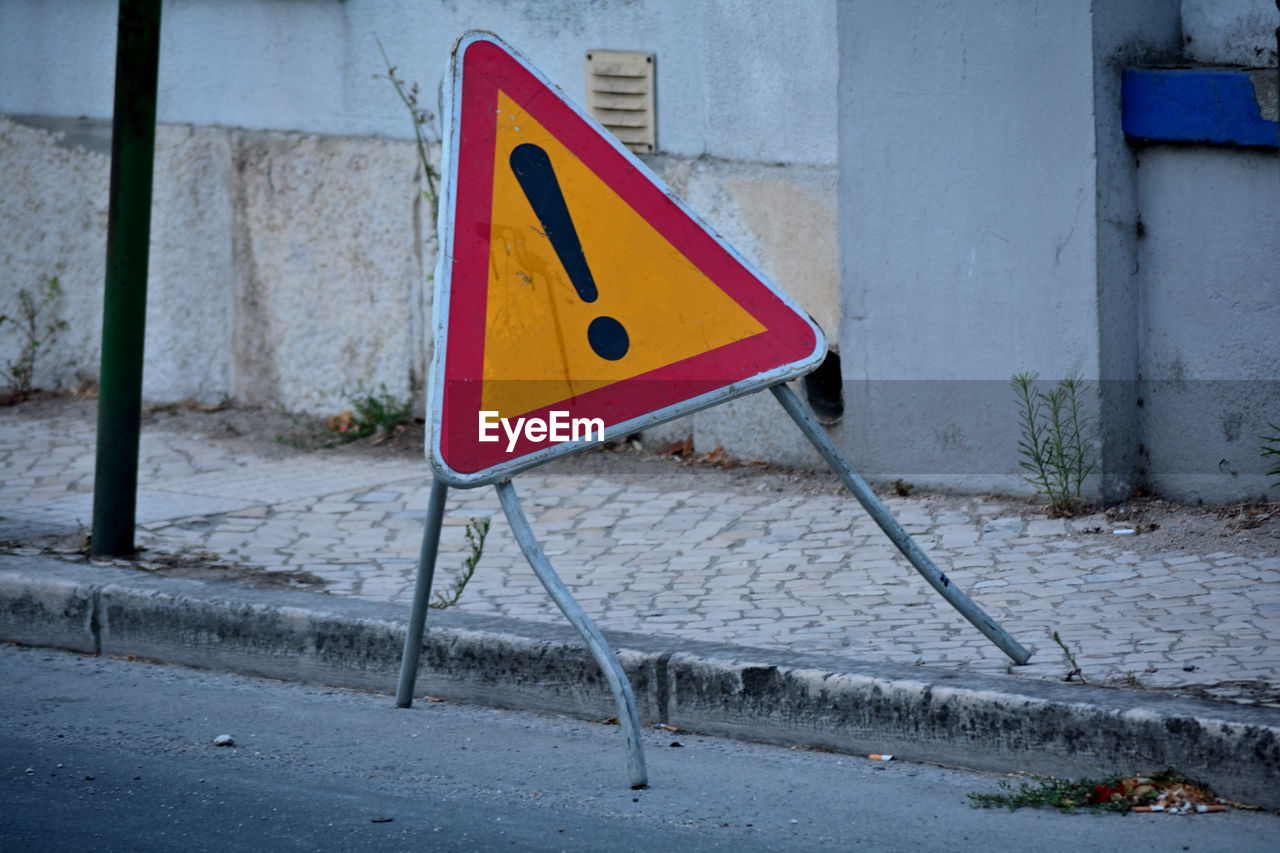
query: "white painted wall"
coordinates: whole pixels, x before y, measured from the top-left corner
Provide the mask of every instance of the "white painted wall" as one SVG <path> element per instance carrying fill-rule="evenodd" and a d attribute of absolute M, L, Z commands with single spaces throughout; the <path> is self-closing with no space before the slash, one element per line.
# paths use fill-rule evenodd
<path fill-rule="evenodd" d="M 1238 65 L 1250 67 L 1275 67 L 1277 45 L 1275 32 L 1280 20 L 1274 0 L 1182 0 L 1181 9 L 1186 55 L 1194 62 L 1207 65 Z"/>
<path fill-rule="evenodd" d="M 839 323 L 834 235 L 836 132 L 835 0 L 782 5 L 766 0 L 698 4 L 669 0 L 393 2 L 386 0 L 169 0 L 163 7 L 158 106 L 159 122 L 145 393 L 151 399 L 234 398 L 330 414 L 357 383 L 384 384 L 396 395 L 418 394 L 429 349 L 429 275 L 435 264 L 432 214 L 421 201 L 409 117 L 386 80 L 379 39 L 404 79 L 420 83 L 430 106 L 455 38 L 470 27 L 492 29 L 524 52 L 575 99 L 583 96 L 585 53 L 593 48 L 644 49 L 657 53 L 659 154 L 649 159 L 654 168 L 830 329 Z M 0 254 L 13 277 L 0 283 L 0 313 L 45 276 L 58 274 L 68 295 L 58 309 L 74 325 L 41 360 L 38 382 L 66 386 L 97 372 L 116 5 L 86 0 L 0 0 L 0 113 L 19 120 L 1 125 L 0 167 L 8 192 L 0 195 Z M 17 339 L 0 335 L 0 360 L 16 356 Z"/>
<path fill-rule="evenodd" d="M 840 333 L 847 409 L 843 440 L 867 474 L 877 478 L 905 477 L 919 486 L 1017 489 L 1016 428 L 1007 380 L 1017 371 L 1035 371 L 1047 378 L 1097 374 L 1094 105 L 1091 15 L 1082 4 L 1003 4 L 998 15 L 982 5 L 855 1 L 841 5 L 842 102 L 840 208 L 844 321 Z"/>
<path fill-rule="evenodd" d="M 1133 260 L 1138 289 L 1138 332 L 1129 336 L 1136 344 L 1140 380 L 1132 392 L 1137 398 L 1138 479 L 1150 491 L 1182 499 L 1227 502 L 1264 495 L 1280 496 L 1260 448 L 1269 423 L 1280 423 L 1280 160 L 1275 149 L 1238 149 L 1207 146 L 1158 146 L 1134 151 L 1136 203 L 1143 224 Z M 1274 0 L 1182 0 L 1181 23 L 1185 61 L 1208 65 L 1270 66 L 1276 74 L 1276 31 L 1280 18 Z"/>
<path fill-rule="evenodd" d="M 170 0 L 163 5 L 158 108 L 159 122 L 409 139 L 411 131 L 385 80 L 378 39 L 405 79 L 423 84 L 431 103 L 455 39 L 468 28 L 490 29 L 524 53 L 575 100 L 584 100 L 584 53 L 593 48 L 655 51 L 657 55 L 659 146 L 663 153 L 761 162 L 834 165 L 836 158 L 836 53 L 834 0 L 701 2 L 680 0 L 440 0 L 433 2 L 375 0 Z M 0 0 L 0 113 L 108 118 L 112 105 L 116 3 L 87 0 Z"/>
<path fill-rule="evenodd" d="M 1172 0 L 1100 0 L 1092 4 L 945 4 L 848 0 L 839 6 L 841 89 L 839 238 L 842 256 L 843 321 L 840 334 L 847 411 L 840 440 L 871 478 L 972 491 L 1030 491 L 1019 470 L 1019 421 L 1008 379 L 1028 370 L 1051 382 L 1075 374 L 1089 382 L 1088 414 L 1098 419 L 1099 473 L 1086 490 L 1093 498 L 1118 499 L 1141 487 L 1182 499 L 1222 501 L 1271 492 L 1258 444 L 1267 418 L 1280 420 L 1280 232 L 1276 153 L 1191 147 L 1137 151 L 1122 137 L 1119 81 L 1123 67 L 1178 62 L 1185 41 L 1178 12 L 1189 9 L 1204 45 L 1275 30 L 1275 9 L 1259 24 L 1254 4 L 1224 4 L 1213 9 Z"/>
<path fill-rule="evenodd" d="M 1123 134 L 1121 81 L 1124 67 L 1167 64 L 1179 57 L 1182 40 L 1177 5 L 1170 0 L 1107 0 L 1093 4 L 1094 104 L 1097 209 L 1093 226 L 1097 236 L 1097 270 L 1096 274 L 1099 372 L 1096 377 L 1098 398 L 1098 497 L 1107 502 L 1127 499 L 1134 489 L 1144 487 L 1145 467 L 1142 413 L 1137 404 L 1141 349 L 1140 328 L 1141 287 L 1138 230 L 1141 212 L 1137 186 L 1141 178 L 1133 150 Z"/>
<path fill-rule="evenodd" d="M 1280 201 L 1280 169 L 1275 152 L 1160 146 L 1140 151 L 1139 190 L 1145 235 L 1140 244 L 1142 290 L 1141 363 L 1144 460 L 1148 481 L 1159 493 L 1192 496 L 1216 503 L 1280 491 L 1268 487 L 1279 478 L 1265 476 L 1270 467 L 1260 454 L 1261 436 L 1274 434 L 1267 423 L 1280 424 Z"/>

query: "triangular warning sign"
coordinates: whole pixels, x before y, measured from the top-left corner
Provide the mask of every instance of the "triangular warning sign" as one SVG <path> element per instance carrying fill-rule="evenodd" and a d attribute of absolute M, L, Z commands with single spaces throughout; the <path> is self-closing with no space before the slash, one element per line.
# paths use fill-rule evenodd
<path fill-rule="evenodd" d="M 825 356 L 826 343 L 817 325 L 690 212 L 655 175 L 514 51 L 489 33 L 469 32 L 456 45 L 446 86 L 447 118 L 441 210 L 441 257 L 436 276 L 429 457 L 438 476 L 451 485 L 468 486 L 498 481 L 541 461 L 807 373 Z"/>

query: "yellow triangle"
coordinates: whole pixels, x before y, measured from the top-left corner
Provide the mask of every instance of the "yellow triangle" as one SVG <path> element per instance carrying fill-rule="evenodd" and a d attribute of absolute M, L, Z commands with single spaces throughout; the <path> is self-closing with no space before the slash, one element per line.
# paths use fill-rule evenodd
<path fill-rule="evenodd" d="M 765 331 L 764 327 L 713 283 L 562 144 L 504 93 L 499 91 L 494 172 L 492 218 L 483 377 L 482 407 L 509 418 L 689 358 Z M 534 143 L 548 154 L 598 290 L 598 300 L 587 304 L 578 295 L 511 168 L 510 152 L 521 143 Z M 614 362 L 598 356 L 588 344 L 587 326 L 599 316 L 611 316 L 624 326 L 630 343 L 625 355 Z"/>

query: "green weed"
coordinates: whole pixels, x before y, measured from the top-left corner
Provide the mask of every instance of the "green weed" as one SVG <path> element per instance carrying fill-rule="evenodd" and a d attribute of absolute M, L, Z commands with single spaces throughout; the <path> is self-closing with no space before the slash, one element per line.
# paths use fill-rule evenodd
<path fill-rule="evenodd" d="M 473 575 L 483 552 L 484 543 L 490 527 L 489 518 L 478 519 L 470 518 L 466 528 L 466 538 L 471 552 L 464 560 L 462 569 L 456 577 L 449 594 L 437 593 L 434 601 L 430 602 L 429 607 L 436 609 L 445 609 L 452 606 L 458 602 L 465 587 Z"/>
<path fill-rule="evenodd" d="M 1086 382 L 1076 377 L 1063 379 L 1050 391 L 1036 391 L 1037 373 L 1022 373 L 1013 375 L 1011 383 L 1017 397 L 1021 425 L 1021 439 L 1017 445 L 1022 458 L 1020 466 L 1029 473 L 1023 477 L 1046 496 L 1051 515 L 1074 515 L 1081 510 L 1081 490 L 1084 481 L 1095 468 L 1089 433 L 1093 425 L 1090 419 L 1082 414 L 1082 399 Z"/>
<path fill-rule="evenodd" d="M 1047 776 L 1031 776 L 1032 782 L 1021 782 L 1016 790 L 1006 781 L 999 782 L 1003 793 L 971 793 L 967 795 L 973 808 L 1008 808 L 1011 812 L 1023 807 L 1052 807 L 1063 813 L 1072 813 L 1078 808 L 1087 808 L 1092 812 L 1109 811 L 1127 813 L 1132 809 L 1132 803 L 1122 795 L 1111 793 L 1121 788 L 1122 779 L 1118 775 L 1101 780 L 1087 779 L 1070 780 Z"/>
<path fill-rule="evenodd" d="M 1030 783 L 1021 783 L 1016 790 L 1007 782 L 1000 782 L 1001 793 L 968 793 L 973 808 L 992 808 L 1003 807 L 1013 811 L 1021 807 L 1052 807 L 1064 813 L 1071 813 L 1080 807 L 1096 813 L 1105 811 L 1126 814 L 1132 811 L 1184 814 L 1190 812 L 1220 812 L 1233 808 L 1254 808 L 1242 804 L 1229 802 L 1217 797 L 1209 786 L 1184 776 L 1170 768 L 1156 773 L 1121 776 L 1117 774 L 1098 780 L 1086 778 L 1071 780 L 1046 776 L 1032 776 Z"/>
<path fill-rule="evenodd" d="M 413 125 L 417 149 L 427 187 L 422 194 L 431 206 L 433 217 L 438 213 L 438 195 L 437 184 L 440 175 L 431 164 L 428 154 L 428 142 L 424 129 L 433 117 L 431 113 L 420 106 L 418 99 L 420 92 L 417 82 L 407 84 L 396 76 L 397 67 L 392 65 L 379 39 L 377 43 L 387 71 L 386 78 L 392 85 L 397 95 L 410 114 Z"/>
<path fill-rule="evenodd" d="M 63 295 L 57 276 L 48 279 L 42 288 L 33 293 L 25 289 L 18 290 L 19 316 L 0 315 L 0 328 L 7 322 L 16 326 L 25 339 L 16 361 L 9 361 L 3 372 L 10 386 L 5 398 L 8 403 L 20 402 L 28 397 L 36 390 L 32 385 L 37 356 L 42 349 L 53 342 L 59 332 L 69 327 L 63 319 L 51 320 L 47 318 L 54 304 Z"/>
<path fill-rule="evenodd" d="M 1263 442 L 1261 453 L 1262 457 L 1280 457 L 1280 427 L 1268 420 L 1268 426 L 1273 434 L 1260 437 Z M 1266 472 L 1268 476 L 1280 476 L 1280 463 Z M 1280 481 L 1272 483 L 1272 487 L 1280 488 Z"/>
<path fill-rule="evenodd" d="M 410 423 L 412 416 L 412 404 L 410 400 L 399 398 L 390 393 L 384 383 L 380 383 L 378 391 L 373 391 L 360 383 L 354 393 L 343 392 L 343 396 L 350 402 L 352 409 L 330 419 L 331 428 L 340 434 L 340 441 L 347 442 L 376 435 L 390 435 L 397 427 Z"/>
<path fill-rule="evenodd" d="M 1061 648 L 1071 667 L 1071 669 L 1064 678 L 1065 681 L 1071 681 L 1076 677 L 1080 678 L 1081 683 L 1088 683 L 1073 654 L 1065 643 L 1055 630 L 1052 634 L 1052 638 L 1057 645 Z"/>

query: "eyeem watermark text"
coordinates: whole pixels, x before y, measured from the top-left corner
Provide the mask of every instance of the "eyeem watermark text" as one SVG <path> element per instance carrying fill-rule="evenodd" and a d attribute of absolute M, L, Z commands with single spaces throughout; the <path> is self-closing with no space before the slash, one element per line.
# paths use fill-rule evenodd
<path fill-rule="evenodd" d="M 502 437 L 497 433 L 499 425 L 507 438 L 506 452 L 512 452 L 521 435 L 531 442 L 593 441 L 603 441 L 604 421 L 600 418 L 571 418 L 569 412 L 552 410 L 546 420 L 537 417 L 509 419 L 499 417 L 499 412 L 482 410 L 478 414 L 478 441 L 483 442 L 498 442 Z"/>

